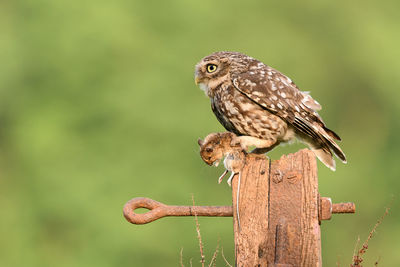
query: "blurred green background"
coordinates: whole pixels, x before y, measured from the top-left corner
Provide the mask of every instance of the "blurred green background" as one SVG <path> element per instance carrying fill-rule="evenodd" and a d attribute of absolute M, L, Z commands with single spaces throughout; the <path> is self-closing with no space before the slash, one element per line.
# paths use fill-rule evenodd
<path fill-rule="evenodd" d="M 321 114 L 329 127 L 340 134 L 349 163 L 343 166 L 339 161 L 336 173 L 319 164 L 320 192 L 336 201 L 354 201 L 357 206 L 357 215 L 337 215 L 322 225 L 323 262 L 325 266 L 346 265 L 350 263 L 357 236 L 363 241 L 394 195 L 391 211 L 370 243 L 365 258 L 366 265 L 371 266 L 379 257 L 381 266 L 395 266 L 400 264 L 399 164 L 400 98 L 400 22 L 398 1 L 207 1 L 126 1 L 87 0 L 83 1 L 17 0 L 1 0 L 0 9 L 0 266 L 178 266 L 181 247 L 185 266 L 192 257 L 194 266 L 199 266 L 199 252 L 194 218 L 167 218 L 142 226 L 131 225 L 122 217 L 122 208 L 126 201 L 136 196 L 146 196 L 168 204 L 190 205 L 192 193 L 198 205 L 230 205 L 231 199 L 230 188 L 224 184 L 218 185 L 216 179 L 223 169 L 206 166 L 199 158 L 197 140 L 211 132 L 223 130 L 211 112 L 208 99 L 195 85 L 193 79 L 194 66 L 202 57 L 219 50 L 239 51 L 259 59 L 291 77 L 302 90 L 310 91 L 323 107 Z M 206 256 L 209 261 L 219 240 L 229 261 L 234 262 L 232 218 L 201 218 L 200 222 Z M 276 148 L 270 155 L 275 158 L 303 147 L 299 144 Z M 217 266 L 226 266 L 219 255 Z"/>

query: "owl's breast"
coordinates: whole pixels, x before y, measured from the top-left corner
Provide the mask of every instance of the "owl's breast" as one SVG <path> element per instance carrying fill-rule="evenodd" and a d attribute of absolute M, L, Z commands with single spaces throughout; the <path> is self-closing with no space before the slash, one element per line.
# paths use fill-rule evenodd
<path fill-rule="evenodd" d="M 214 96 L 211 100 L 211 104 L 212 110 L 215 115 L 217 119 L 221 124 L 227 131 L 232 132 L 239 136 L 243 135 L 235 126 L 231 121 L 232 117 L 233 116 L 229 116 L 224 107 L 220 101 L 218 97 Z"/>

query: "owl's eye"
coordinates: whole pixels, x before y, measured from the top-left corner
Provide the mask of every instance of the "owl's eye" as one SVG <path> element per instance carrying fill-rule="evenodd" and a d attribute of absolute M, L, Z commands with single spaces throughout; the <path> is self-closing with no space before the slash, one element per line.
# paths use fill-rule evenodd
<path fill-rule="evenodd" d="M 217 69 L 217 65 L 213 64 L 208 64 L 206 67 L 208 73 L 211 73 L 216 71 Z"/>

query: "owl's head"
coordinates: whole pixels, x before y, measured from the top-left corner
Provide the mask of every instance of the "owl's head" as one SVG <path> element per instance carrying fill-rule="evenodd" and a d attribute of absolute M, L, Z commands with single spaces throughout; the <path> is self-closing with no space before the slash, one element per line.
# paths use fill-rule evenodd
<path fill-rule="evenodd" d="M 249 64 L 244 61 L 253 59 L 245 55 L 235 52 L 217 52 L 205 57 L 196 65 L 195 70 L 195 81 L 204 92 L 210 97 L 210 91 L 225 81 L 230 78 L 230 74 L 233 72 L 239 72 Z"/>

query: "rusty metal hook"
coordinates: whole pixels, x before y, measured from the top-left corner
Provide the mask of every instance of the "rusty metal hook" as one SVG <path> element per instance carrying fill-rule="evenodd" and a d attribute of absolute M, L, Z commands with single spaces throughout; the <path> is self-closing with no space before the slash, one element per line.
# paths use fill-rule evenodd
<path fill-rule="evenodd" d="M 145 224 L 167 216 L 194 216 L 227 217 L 233 216 L 232 210 L 232 206 L 179 206 L 167 205 L 149 198 L 140 197 L 132 199 L 126 203 L 123 209 L 123 213 L 126 220 L 133 224 Z M 355 207 L 354 203 L 338 203 L 332 204 L 331 198 L 320 197 L 319 220 L 330 220 L 332 213 L 355 213 Z M 149 210 L 148 212 L 139 214 L 134 211 L 139 208 L 144 208 Z"/>
<path fill-rule="evenodd" d="M 204 216 L 225 217 L 229 217 L 233 216 L 232 206 L 177 206 L 167 205 L 152 199 L 141 197 L 131 199 L 125 204 L 123 210 L 123 214 L 127 221 L 133 224 L 145 224 L 156 220 L 163 217 L 170 216 Z M 149 210 L 148 212 L 140 214 L 134 211 L 139 208 L 145 208 Z"/>

